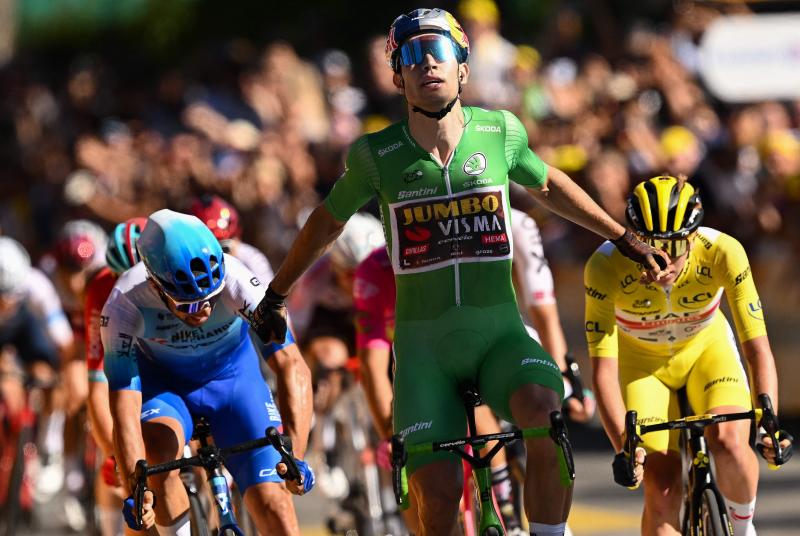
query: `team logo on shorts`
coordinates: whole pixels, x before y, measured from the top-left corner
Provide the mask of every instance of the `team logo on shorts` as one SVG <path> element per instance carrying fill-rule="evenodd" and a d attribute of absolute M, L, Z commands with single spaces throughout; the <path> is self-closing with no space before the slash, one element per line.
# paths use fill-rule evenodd
<path fill-rule="evenodd" d="M 468 175 L 479 175 L 487 168 L 487 161 L 485 156 L 483 153 L 477 152 L 470 156 L 464 163 L 463 170 Z"/>

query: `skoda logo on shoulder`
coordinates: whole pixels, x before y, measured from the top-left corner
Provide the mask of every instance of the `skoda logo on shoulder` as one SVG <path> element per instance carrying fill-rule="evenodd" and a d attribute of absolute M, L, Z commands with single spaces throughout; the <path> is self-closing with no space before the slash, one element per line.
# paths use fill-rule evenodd
<path fill-rule="evenodd" d="M 475 176 L 476 175 L 480 175 L 486 169 L 487 163 L 485 155 L 483 153 L 477 152 L 470 156 L 464 163 L 463 170 L 466 174 Z"/>

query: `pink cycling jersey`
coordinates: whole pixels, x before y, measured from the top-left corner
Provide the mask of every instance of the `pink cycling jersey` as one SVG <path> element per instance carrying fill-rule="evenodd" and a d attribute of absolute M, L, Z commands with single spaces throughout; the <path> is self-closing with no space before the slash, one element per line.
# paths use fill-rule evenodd
<path fill-rule="evenodd" d="M 354 281 L 354 305 L 356 329 L 356 341 L 357 349 L 374 348 L 390 348 L 394 337 L 395 311 L 395 282 L 392 267 L 385 247 L 380 247 L 372 252 L 365 260 L 360 263 L 356 271 Z"/>

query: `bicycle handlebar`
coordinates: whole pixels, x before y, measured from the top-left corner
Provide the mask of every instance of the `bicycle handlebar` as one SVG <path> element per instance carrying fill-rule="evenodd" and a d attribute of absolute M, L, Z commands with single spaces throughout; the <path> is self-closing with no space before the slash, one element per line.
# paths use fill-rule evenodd
<path fill-rule="evenodd" d="M 769 466 L 776 469 L 787 461 L 779 442 L 779 425 L 769 395 L 763 393 L 758 395 L 758 400 L 761 407 L 749 411 L 724 414 L 709 414 L 689 416 L 670 421 L 648 425 L 637 425 L 637 413 L 634 409 L 627 412 L 625 418 L 625 426 L 626 440 L 623 449 L 629 461 L 630 474 L 632 475 L 634 470 L 634 459 L 636 447 L 642 441 L 641 435 L 658 431 L 688 429 L 701 430 L 707 426 L 725 422 L 750 419 L 758 422 L 759 426 L 763 427 L 771 439 L 775 448 L 775 464 Z"/>
<path fill-rule="evenodd" d="M 480 457 L 481 460 L 490 459 L 506 444 L 521 439 L 543 438 L 550 437 L 557 446 L 561 483 L 567 488 L 575 478 L 575 466 L 565 424 L 559 411 L 553 411 L 550 415 L 551 426 L 525 428 L 507 432 L 473 436 L 440 442 L 430 442 L 411 445 L 405 445 L 404 438 L 397 434 L 392 437 L 392 482 L 396 501 L 401 510 L 408 507 L 407 499 L 408 491 L 406 470 L 405 466 L 409 455 L 414 455 L 439 451 L 447 451 L 456 453 L 469 461 L 476 461 L 461 448 L 470 445 L 476 450 L 483 449 L 488 441 L 498 442 L 485 457 Z"/>
<path fill-rule="evenodd" d="M 149 466 L 146 460 L 142 459 L 137 461 L 134 474 L 136 482 L 134 493 L 134 502 L 136 521 L 141 527 L 143 514 L 144 496 L 147 491 L 147 476 L 171 471 L 189 466 L 203 467 L 207 469 L 212 469 L 223 464 L 225 458 L 229 455 L 260 448 L 271 445 L 277 450 L 281 457 L 281 461 L 287 466 L 287 473 L 281 478 L 301 481 L 300 473 L 292 453 L 292 444 L 289 438 L 281 435 L 275 427 L 270 426 L 265 432 L 265 436 L 257 439 L 247 441 L 221 449 L 214 445 L 208 445 L 200 448 L 195 456 L 184 458 Z"/>

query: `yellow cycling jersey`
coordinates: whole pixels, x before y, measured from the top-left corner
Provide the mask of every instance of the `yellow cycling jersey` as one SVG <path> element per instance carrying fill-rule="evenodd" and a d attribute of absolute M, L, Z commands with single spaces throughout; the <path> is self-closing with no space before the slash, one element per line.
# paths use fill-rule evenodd
<path fill-rule="evenodd" d="M 584 275 L 586 297 L 585 332 L 590 356 L 618 358 L 620 341 L 627 348 L 645 356 L 668 358 L 697 339 L 714 321 L 719 312 L 720 301 L 724 290 L 733 315 L 739 340 L 744 341 L 766 334 L 763 312 L 745 251 L 736 239 L 712 228 L 699 227 L 683 269 L 671 287 L 665 288 L 653 283 L 645 284 L 640 282 L 642 266 L 623 256 L 612 243 L 606 242 L 598 248 L 587 263 Z"/>

